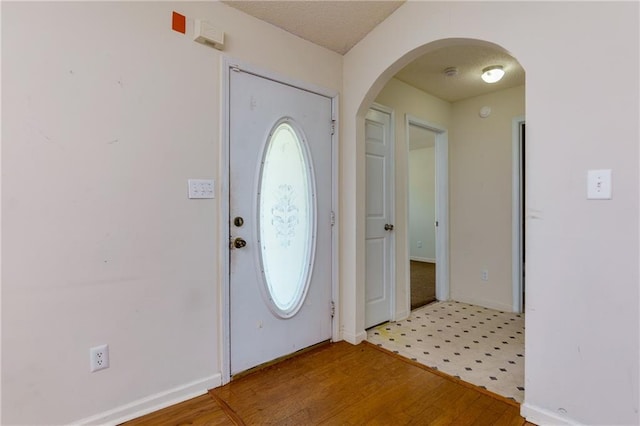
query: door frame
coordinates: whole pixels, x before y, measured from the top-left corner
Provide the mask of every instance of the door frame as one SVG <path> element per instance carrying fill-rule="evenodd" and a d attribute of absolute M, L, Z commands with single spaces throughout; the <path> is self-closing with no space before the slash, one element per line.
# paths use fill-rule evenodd
<path fill-rule="evenodd" d="M 438 224 L 436 232 L 436 299 L 440 301 L 447 301 L 450 297 L 449 274 L 449 231 L 448 200 L 449 196 L 448 171 L 448 130 L 443 127 L 409 114 L 405 114 L 406 164 L 409 164 L 409 134 L 411 125 L 436 133 L 435 150 L 436 188 L 436 220 Z M 407 247 L 407 258 L 405 263 L 407 281 L 406 304 L 409 313 L 411 305 L 410 278 L 410 242 L 408 236 L 409 228 L 409 167 L 405 169 L 407 188 L 407 192 L 405 209 L 407 226 L 403 229 Z"/>
<path fill-rule="evenodd" d="M 396 219 L 396 202 L 395 179 L 396 164 L 395 159 L 396 138 L 395 133 L 395 113 L 394 109 L 378 103 L 373 102 L 367 111 L 374 110 L 390 116 L 389 134 L 390 139 L 389 142 L 390 146 L 389 163 L 393 168 L 393 172 L 388 175 L 390 191 L 388 198 L 392 205 L 389 209 L 389 222 L 395 225 Z M 389 256 L 390 280 L 389 285 L 390 321 L 397 321 L 396 296 L 397 287 L 396 270 L 397 257 L 396 252 L 396 231 L 390 233 L 390 252 Z M 365 251 L 366 249 L 366 239 L 367 235 L 365 230 Z M 365 281 L 365 295 L 366 293 L 366 279 Z M 368 182 L 365 181 L 365 190 Z M 365 276 L 366 274 L 366 264 L 365 266 Z M 366 305 L 366 296 L 364 298 Z"/>
<path fill-rule="evenodd" d="M 525 153 L 522 146 L 522 140 L 520 131 L 522 124 L 526 124 L 525 115 L 512 118 L 512 290 L 513 304 L 512 308 L 514 313 L 523 313 L 523 264 L 522 260 L 524 251 L 524 247 L 522 243 L 523 217 L 523 201 L 522 197 L 523 187 L 523 171 L 521 166 Z"/>
<path fill-rule="evenodd" d="M 218 281 L 222 284 L 219 293 L 220 300 L 219 321 L 219 348 L 221 379 L 223 385 L 231 381 L 230 358 L 230 251 L 229 247 L 230 235 L 229 217 L 230 211 L 229 201 L 230 143 L 230 117 L 229 110 L 230 96 L 229 89 L 231 72 L 238 69 L 248 73 L 286 85 L 320 95 L 331 99 L 333 130 L 331 140 L 331 177 L 332 185 L 331 208 L 332 212 L 331 259 L 332 266 L 331 277 L 331 291 L 334 310 L 331 327 L 332 341 L 339 341 L 340 307 L 338 282 L 339 260 L 339 212 L 338 208 L 339 192 L 338 178 L 339 160 L 338 146 L 339 120 L 339 96 L 337 91 L 299 80 L 240 61 L 224 55 L 221 59 L 221 78 L 220 135 L 221 139 L 219 160 L 220 180 L 220 195 L 218 199 L 218 209 L 220 216 L 218 220 L 220 237 L 218 263 L 220 267 Z"/>

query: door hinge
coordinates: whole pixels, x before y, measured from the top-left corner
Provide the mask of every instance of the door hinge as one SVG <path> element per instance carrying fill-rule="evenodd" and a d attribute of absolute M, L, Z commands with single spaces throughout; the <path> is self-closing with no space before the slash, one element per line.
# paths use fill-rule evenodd
<path fill-rule="evenodd" d="M 333 226 L 335 225 L 336 217 L 334 212 L 332 211 L 331 210 L 330 217 L 330 225 Z"/>
<path fill-rule="evenodd" d="M 330 308 L 330 313 L 332 319 L 335 315 L 335 302 L 333 301 L 331 301 Z"/>
<path fill-rule="evenodd" d="M 331 120 L 331 135 L 333 136 L 335 134 L 336 120 Z"/>
<path fill-rule="evenodd" d="M 438 227 L 439 226 L 439 222 L 437 221 L 435 221 L 435 226 Z"/>
<path fill-rule="evenodd" d="M 240 72 L 241 70 L 238 65 L 232 65 L 231 64 L 230 69 L 235 72 Z"/>

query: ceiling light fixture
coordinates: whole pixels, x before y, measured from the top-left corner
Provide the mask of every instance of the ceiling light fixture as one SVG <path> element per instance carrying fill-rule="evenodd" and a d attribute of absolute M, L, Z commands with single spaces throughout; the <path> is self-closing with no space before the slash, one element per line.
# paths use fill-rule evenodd
<path fill-rule="evenodd" d="M 481 79 L 487 83 L 495 83 L 501 80 L 505 73 L 501 65 L 493 65 L 483 69 Z"/>

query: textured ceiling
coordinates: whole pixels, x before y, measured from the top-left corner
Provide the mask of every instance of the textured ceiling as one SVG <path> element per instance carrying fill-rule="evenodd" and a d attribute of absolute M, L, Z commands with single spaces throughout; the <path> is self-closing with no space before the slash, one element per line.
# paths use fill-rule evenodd
<path fill-rule="evenodd" d="M 338 1 L 328 0 L 296 0 L 288 1 L 274 0 L 222 0 L 228 5 L 318 45 L 323 46 L 340 54 L 345 54 L 374 28 L 403 4 L 404 0 L 383 1 L 365 0 Z M 446 101 L 451 102 L 525 84 L 524 70 L 514 58 L 500 50 L 475 43 L 466 45 L 451 46 L 433 51 L 414 61 L 399 72 L 395 77 L 400 80 Z M 490 65 L 502 65 L 507 73 L 500 82 L 492 84 L 484 83 L 480 78 L 482 69 Z M 455 77 L 445 77 L 444 70 L 448 67 L 457 67 L 459 72 Z"/>
<path fill-rule="evenodd" d="M 346 53 L 376 26 L 403 4 L 405 0 L 383 1 L 341 1 L 319 0 L 293 1 L 263 1 L 228 0 L 222 2 L 228 5 L 316 44 L 327 48 L 342 55 Z"/>
<path fill-rule="evenodd" d="M 525 84 L 525 74 L 523 69 L 513 57 L 497 49 L 475 45 L 469 45 L 449 46 L 429 53 L 417 59 L 401 70 L 395 77 L 404 82 L 420 89 L 441 99 L 451 102 Z M 480 79 L 482 69 L 491 65 L 503 65 L 506 74 L 501 81 L 489 85 Z M 448 77 L 444 74 L 444 70 L 449 67 L 458 67 L 458 76 Z"/>

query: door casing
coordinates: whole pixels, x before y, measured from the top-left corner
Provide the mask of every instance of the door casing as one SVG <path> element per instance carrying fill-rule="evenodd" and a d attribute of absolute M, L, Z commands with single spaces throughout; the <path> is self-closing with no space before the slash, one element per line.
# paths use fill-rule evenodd
<path fill-rule="evenodd" d="M 521 127 L 526 121 L 524 116 L 519 116 L 512 119 L 512 279 L 513 313 L 522 313 L 524 309 L 523 296 L 523 277 L 524 271 L 522 262 L 524 250 L 522 234 L 523 226 L 523 201 L 522 197 L 524 180 L 523 179 L 522 161 L 525 155 L 522 145 Z"/>
<path fill-rule="evenodd" d="M 219 331 L 220 365 L 222 384 L 226 384 L 231 380 L 230 359 L 230 299 L 229 295 L 230 275 L 230 255 L 229 246 L 230 236 L 229 217 L 230 211 L 229 207 L 230 135 L 229 129 L 230 75 L 233 69 L 241 69 L 246 72 L 287 85 L 331 98 L 332 112 L 332 118 L 334 129 L 331 140 L 332 158 L 331 170 L 332 193 L 331 200 L 333 216 L 333 223 L 331 239 L 332 258 L 331 285 L 332 300 L 335 306 L 332 324 L 332 341 L 339 340 L 340 311 L 338 282 L 339 260 L 339 228 L 338 201 L 339 197 L 338 174 L 338 111 L 339 99 L 336 91 L 305 82 L 297 80 L 224 56 L 221 62 L 222 93 L 221 120 L 221 147 L 219 159 L 220 177 L 220 195 L 218 199 L 219 223 L 220 247 L 220 253 L 218 257 L 219 272 L 218 281 L 222 284 L 219 295 L 221 300 L 219 322 L 222 326 Z"/>
<path fill-rule="evenodd" d="M 450 299 L 449 279 L 449 236 L 448 213 L 448 131 L 444 128 L 409 114 L 405 114 L 406 153 L 406 164 L 408 164 L 409 150 L 409 133 L 411 125 L 428 130 L 436 134 L 435 149 L 436 189 L 436 220 L 438 224 L 436 231 L 436 298 L 442 302 Z M 406 284 L 407 288 L 406 309 L 410 313 L 410 263 L 407 257 L 405 264 L 407 280 Z M 407 228 L 403 230 L 407 247 L 406 253 L 410 253 L 408 233 L 409 215 L 409 199 L 407 195 L 405 208 Z M 409 178 L 409 171 L 407 167 L 406 174 L 406 181 L 408 186 Z"/>

